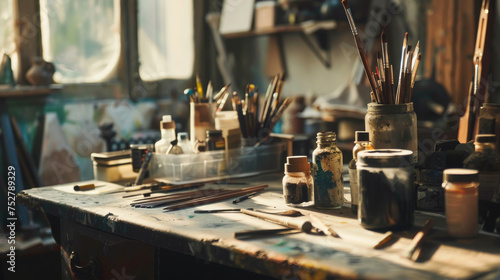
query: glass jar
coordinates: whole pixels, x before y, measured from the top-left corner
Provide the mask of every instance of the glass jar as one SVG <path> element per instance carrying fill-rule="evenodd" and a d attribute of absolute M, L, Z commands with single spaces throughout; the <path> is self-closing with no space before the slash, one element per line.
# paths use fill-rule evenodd
<path fill-rule="evenodd" d="M 369 103 L 368 106 L 367 113 L 365 116 L 365 127 L 369 132 L 371 143 L 375 149 L 404 149 L 412 151 L 414 155 L 414 160 L 417 161 L 418 155 L 417 122 L 417 118 L 413 107 L 413 103 L 400 104 L 383 104 Z"/>
<path fill-rule="evenodd" d="M 478 170 L 479 174 L 479 186 L 478 190 L 479 208 L 480 217 L 483 219 L 483 230 L 490 232 L 494 231 L 496 220 L 499 216 L 500 202 L 500 158 L 498 154 L 496 154 L 496 134 L 476 134 L 474 145 L 475 151 L 464 160 L 463 164 L 464 168 Z"/>
<path fill-rule="evenodd" d="M 287 206 L 302 207 L 313 205 L 313 193 L 314 183 L 313 178 L 311 175 L 311 165 L 307 160 L 307 156 L 289 156 L 285 165 L 285 175 L 282 179 L 284 199 Z"/>
<path fill-rule="evenodd" d="M 224 150 L 225 148 L 225 140 L 222 135 L 222 131 L 220 130 L 207 130 L 206 133 L 206 150 L 209 151 Z"/>
<path fill-rule="evenodd" d="M 467 238 L 474 237 L 478 232 L 478 186 L 479 174 L 477 170 L 465 169 L 446 169 L 443 173 L 443 183 L 442 185 L 445 190 L 445 205 L 447 229 L 449 234 L 454 237 L 463 238 Z"/>
<path fill-rule="evenodd" d="M 344 194 L 344 190 L 342 174 L 343 166 L 343 160 L 342 153 L 336 144 L 336 134 L 333 132 L 319 132 L 317 135 L 317 147 L 313 152 L 312 158 L 313 162 L 314 178 L 314 204 L 316 208 L 325 209 L 341 209 L 343 205 Z"/>
<path fill-rule="evenodd" d="M 351 212 L 356 215 L 358 211 L 358 184 L 356 164 L 357 160 L 357 155 L 360 151 L 367 150 L 372 150 L 374 149 L 369 140 L 369 133 L 366 131 L 355 131 L 355 145 L 353 149 L 353 158 L 350 162 L 348 166 L 350 186 L 351 200 Z"/>
<path fill-rule="evenodd" d="M 359 152 L 357 166 L 359 190 L 359 197 L 358 220 L 362 227 L 369 229 L 406 229 L 412 227 L 414 221 L 415 195 L 413 157 L 413 151 L 397 149 L 381 149 L 377 150 L 367 150 Z"/>

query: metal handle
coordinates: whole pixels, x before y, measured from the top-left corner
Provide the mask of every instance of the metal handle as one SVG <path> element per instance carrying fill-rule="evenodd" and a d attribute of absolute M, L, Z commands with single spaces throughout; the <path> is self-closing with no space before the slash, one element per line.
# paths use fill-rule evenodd
<path fill-rule="evenodd" d="M 96 280 L 101 279 L 102 267 L 98 259 L 94 257 L 92 257 L 87 265 L 81 266 L 80 261 L 78 254 L 72 251 L 70 258 L 70 265 L 71 271 L 76 278 L 81 279 Z"/>

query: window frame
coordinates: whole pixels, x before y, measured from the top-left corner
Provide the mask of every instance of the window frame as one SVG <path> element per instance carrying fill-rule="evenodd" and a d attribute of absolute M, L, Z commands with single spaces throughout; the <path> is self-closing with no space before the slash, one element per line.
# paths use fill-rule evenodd
<path fill-rule="evenodd" d="M 201 0 L 193 0 L 194 40 L 194 63 L 192 76 L 187 79 L 165 79 L 148 82 L 142 80 L 139 73 L 138 35 L 137 31 L 138 23 L 138 0 L 119 0 L 120 16 L 120 55 L 117 66 L 116 78 L 109 81 L 94 83 L 74 83 L 64 84 L 63 95 L 73 96 L 85 92 L 90 92 L 99 98 L 116 98 L 116 88 L 120 90 L 122 98 L 126 97 L 134 101 L 147 98 L 163 99 L 177 97 L 173 93 L 194 84 L 196 73 L 203 77 L 206 73 L 201 58 L 205 52 L 202 45 L 203 40 L 208 32 L 201 32 L 205 25 L 204 21 L 205 1 Z M 18 53 L 17 84 L 22 85 L 29 85 L 25 76 L 31 65 L 32 57 L 43 57 L 40 17 L 40 4 L 38 0 L 14 0 L 13 6 L 15 39 Z M 22 36 L 28 32 L 31 36 Z M 89 89 L 83 91 L 79 88 Z"/>

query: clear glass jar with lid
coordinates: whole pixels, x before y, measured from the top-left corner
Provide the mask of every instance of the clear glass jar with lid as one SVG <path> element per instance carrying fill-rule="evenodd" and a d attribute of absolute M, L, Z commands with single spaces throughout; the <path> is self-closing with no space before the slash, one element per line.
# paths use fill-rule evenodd
<path fill-rule="evenodd" d="M 442 185 L 445 190 L 445 206 L 447 229 L 450 236 L 461 238 L 468 238 L 476 236 L 478 232 L 478 188 L 479 174 L 477 170 L 467 169 L 446 169 L 443 173 L 443 183 Z"/>
<path fill-rule="evenodd" d="M 302 207 L 313 205 L 313 197 L 314 181 L 311 175 L 311 165 L 307 160 L 307 156 L 289 156 L 285 165 L 285 175 L 282 179 L 284 199 L 287 206 Z"/>

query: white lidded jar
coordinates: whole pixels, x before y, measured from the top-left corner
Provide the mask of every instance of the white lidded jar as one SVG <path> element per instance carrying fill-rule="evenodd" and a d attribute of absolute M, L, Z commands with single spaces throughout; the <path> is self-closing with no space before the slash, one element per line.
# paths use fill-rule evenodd
<path fill-rule="evenodd" d="M 167 150 L 169 147 L 171 142 L 175 140 L 176 140 L 175 127 L 175 123 L 172 119 L 171 115 L 164 115 L 160 124 L 161 139 L 155 143 L 155 153 L 162 154 L 166 154 Z"/>

